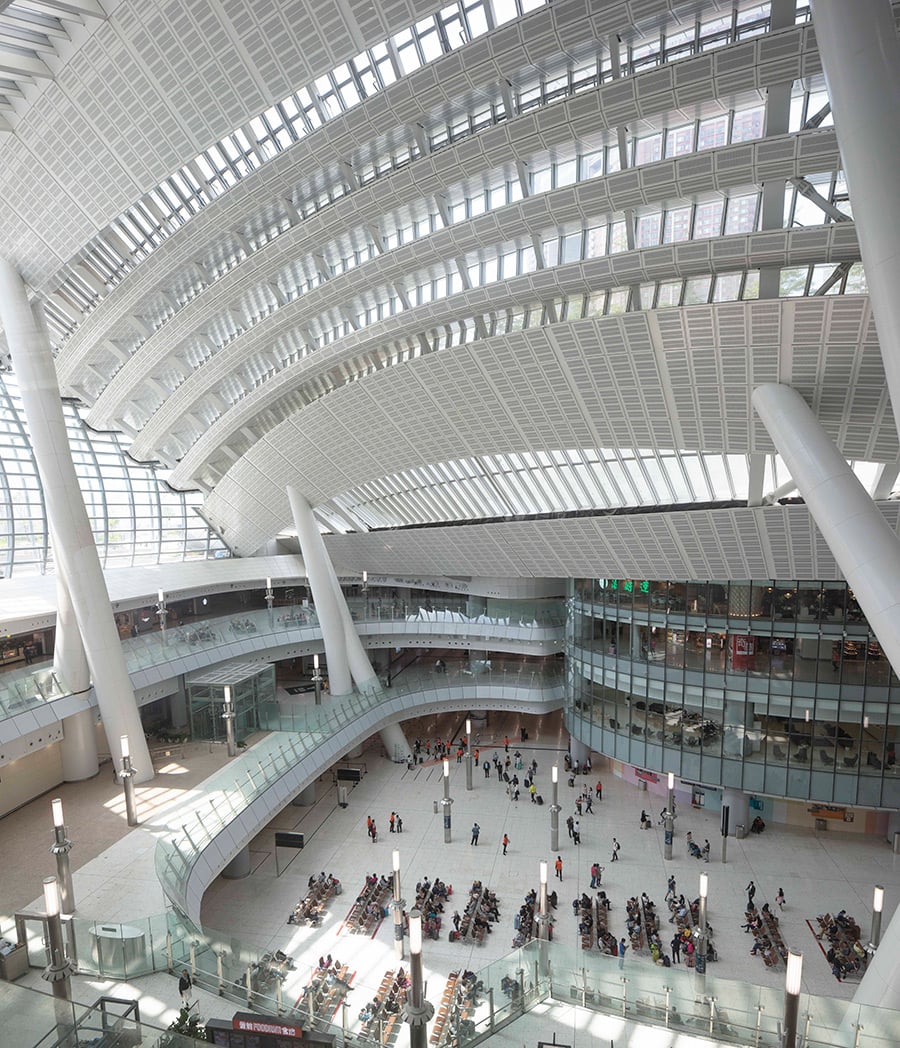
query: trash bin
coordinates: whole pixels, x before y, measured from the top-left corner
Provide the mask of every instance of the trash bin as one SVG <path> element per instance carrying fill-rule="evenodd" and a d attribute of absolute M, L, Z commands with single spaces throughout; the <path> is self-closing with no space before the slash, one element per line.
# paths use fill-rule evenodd
<path fill-rule="evenodd" d="M 900 855 L 900 831 L 895 831 L 893 834 L 893 839 L 892 846 L 893 854 Z"/>
<path fill-rule="evenodd" d="M 647 784 L 645 780 L 638 780 L 638 789 L 642 792 L 646 792 L 647 788 Z"/>
<path fill-rule="evenodd" d="M 338 803 L 341 808 L 348 808 L 348 788 L 344 785 L 339 785 L 337 789 L 337 795 Z"/>
<path fill-rule="evenodd" d="M 439 802 L 438 800 L 434 800 L 433 805 L 433 810 L 434 814 L 438 814 L 439 812 Z"/>
<path fill-rule="evenodd" d="M 744 839 L 746 836 L 746 828 L 744 824 L 736 824 L 735 827 L 735 835 L 734 833 L 736 839 Z"/>
<path fill-rule="evenodd" d="M 827 830 L 827 820 L 819 818 L 815 818 L 815 830 L 818 832 L 822 832 Z"/>

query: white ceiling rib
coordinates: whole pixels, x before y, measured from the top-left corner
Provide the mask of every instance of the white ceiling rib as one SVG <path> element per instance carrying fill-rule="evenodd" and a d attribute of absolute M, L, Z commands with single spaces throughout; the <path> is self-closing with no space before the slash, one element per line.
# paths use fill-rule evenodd
<path fill-rule="evenodd" d="M 338 127 L 332 122 L 245 178 L 237 191 L 220 197 L 201 211 L 186 227 L 164 240 L 136 271 L 111 290 L 68 341 L 60 358 L 62 385 L 77 385 L 78 364 L 121 314 L 138 310 L 141 300 L 165 287 L 174 269 L 192 264 L 199 245 L 224 234 L 246 214 L 248 198 L 257 201 L 272 197 L 283 205 L 287 181 L 310 169 L 318 157 L 340 150 L 352 157 L 360 142 L 367 142 L 383 133 L 386 115 L 377 112 L 364 127 L 353 124 L 376 100 L 348 113 L 340 123 L 353 147 L 349 151 L 332 140 Z M 695 120 L 702 101 L 715 99 L 720 91 L 760 92 L 769 73 L 760 50 L 762 39 L 751 39 L 720 51 L 684 60 L 679 66 L 700 63 L 710 72 L 705 80 L 692 79 L 684 113 L 678 113 L 681 101 L 670 67 L 646 72 L 556 104 L 552 108 L 554 128 L 570 126 L 572 141 L 588 139 L 599 128 L 615 126 L 614 120 L 648 119 L 659 115 L 659 95 L 633 87 L 644 79 L 666 74 L 672 93 L 664 99 L 670 119 Z M 348 228 L 362 223 L 364 218 L 407 202 L 400 190 L 414 187 L 423 195 L 458 179 L 459 161 L 454 146 L 415 163 L 415 178 L 410 181 L 408 172 L 400 172 L 339 200 L 329 211 Z M 546 148 L 543 113 L 531 112 L 477 135 L 484 170 L 497 163 Z M 796 55 L 796 65 L 784 73 L 791 79 L 818 72 L 818 55 L 808 43 L 808 26 L 786 31 L 797 41 L 789 50 Z M 416 86 L 416 78 L 428 74 L 427 69 L 386 89 L 378 98 L 388 104 L 395 93 Z M 303 223 L 302 236 L 319 239 L 329 235 L 315 215 Z M 628 96 L 609 106 L 606 96 L 621 84 L 628 85 Z M 412 96 L 422 108 L 429 104 L 428 91 L 415 89 Z M 446 89 L 445 79 L 429 77 L 429 90 Z M 740 89 L 734 81 L 735 67 L 741 71 Z M 736 63 L 732 52 L 747 56 Z M 443 102 L 448 106 L 453 99 L 452 93 Z M 304 195 L 302 186 L 291 189 Z M 557 147 L 558 129 L 552 145 Z"/>
<path fill-rule="evenodd" d="M 675 448 L 668 406 L 674 403 L 685 449 L 739 454 L 773 451 L 768 437 L 750 409 L 750 392 L 757 383 L 778 380 L 778 348 L 783 327 L 793 331 L 792 373 L 787 378 L 808 400 L 846 458 L 893 462 L 898 456 L 897 434 L 890 413 L 866 432 L 851 420 L 869 416 L 869 405 L 884 389 L 883 368 L 867 296 L 725 303 L 657 312 L 658 338 L 649 331 L 647 313 L 572 322 L 565 340 L 555 328 L 552 345 L 544 329 L 538 328 L 428 356 L 339 389 L 268 432 L 228 472 L 205 502 L 206 514 L 217 528 L 224 524 L 238 550 L 248 555 L 290 521 L 284 486 L 297 482 L 314 504 L 368 480 L 426 463 L 489 454 L 590 447 L 599 435 L 604 447 Z M 569 373 L 578 377 L 577 397 L 560 367 L 559 352 L 563 352 Z M 711 401 L 707 394 L 711 374 L 719 376 L 722 394 Z M 660 346 L 668 361 L 665 392 L 657 363 Z M 403 405 L 420 405 L 415 413 L 404 413 Z"/>
<path fill-rule="evenodd" d="M 623 272 L 642 281 L 754 267 L 777 256 L 783 264 L 797 264 L 844 256 L 859 258 L 851 224 L 772 233 L 759 233 L 728 238 L 736 243 L 724 246 L 722 241 L 690 242 L 589 260 L 542 272 L 539 286 L 531 274 L 474 292 L 466 292 L 411 310 L 340 339 L 273 375 L 268 381 L 246 395 L 195 434 L 195 440 L 172 475 L 173 485 L 186 488 L 202 473 L 210 455 L 248 421 L 259 422 L 263 432 L 273 428 L 285 411 L 293 412 L 298 390 L 335 369 L 342 362 L 353 362 L 390 342 L 453 320 L 473 309 L 501 310 L 552 296 L 586 294 L 624 284 Z M 138 459 L 153 458 L 156 442 L 164 441 L 175 419 L 203 399 L 213 380 L 200 369 L 179 386 L 145 423 L 132 448 Z M 258 350 L 262 342 L 246 336 L 229 346 L 210 366 L 218 363 L 220 376 L 242 358 Z M 277 329 L 266 336 L 269 342 L 277 335 Z M 304 403 L 316 397 L 303 393 Z M 721 263 L 716 255 L 719 250 L 725 257 Z"/>

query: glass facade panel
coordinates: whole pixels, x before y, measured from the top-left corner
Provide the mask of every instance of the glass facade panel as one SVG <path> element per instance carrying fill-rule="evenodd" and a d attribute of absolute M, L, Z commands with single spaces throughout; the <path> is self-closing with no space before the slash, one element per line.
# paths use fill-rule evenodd
<path fill-rule="evenodd" d="M 119 433 L 90 430 L 74 402 L 64 401 L 63 410 L 75 466 L 102 566 L 114 567 L 226 556 L 229 551 L 194 510 L 203 502 L 199 492 L 181 493 L 167 486 L 165 471 L 156 466 L 140 464 L 128 457 L 124 440 Z M 10 372 L 0 375 L 0 576 L 44 573 L 52 568 L 52 556 L 41 484 L 27 433 L 16 376 Z"/>
<path fill-rule="evenodd" d="M 636 766 L 661 771 L 673 770 L 699 783 L 820 801 L 895 807 L 900 801 L 900 776 L 896 768 L 896 745 L 900 720 L 900 689 L 875 638 L 845 583 L 804 580 L 680 581 L 618 579 L 575 579 L 572 584 L 569 696 L 573 733 L 599 751 Z"/>

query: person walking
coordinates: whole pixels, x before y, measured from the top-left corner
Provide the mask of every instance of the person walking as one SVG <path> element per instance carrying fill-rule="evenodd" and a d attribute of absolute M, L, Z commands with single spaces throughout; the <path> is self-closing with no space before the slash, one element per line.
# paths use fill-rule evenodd
<path fill-rule="evenodd" d="M 624 937 L 622 937 L 619 942 L 618 947 L 618 966 L 620 970 L 624 968 L 624 960 L 627 947 L 626 941 Z"/>
<path fill-rule="evenodd" d="M 182 1002 L 184 1007 L 189 1008 L 191 995 L 192 981 L 189 973 L 187 969 L 183 969 L 179 979 L 179 990 Z"/>
<path fill-rule="evenodd" d="M 580 842 L 580 820 L 576 818 L 573 824 L 573 839 L 574 843 L 579 844 Z"/>
<path fill-rule="evenodd" d="M 507 855 L 507 848 L 510 842 L 507 834 L 504 832 L 502 840 L 502 851 L 503 855 Z"/>
<path fill-rule="evenodd" d="M 680 935 L 676 934 L 671 941 L 671 954 L 673 963 L 679 963 L 680 959 L 681 938 Z"/>
<path fill-rule="evenodd" d="M 389 818 L 389 833 L 395 833 L 395 829 L 396 813 L 392 811 Z"/>
<path fill-rule="evenodd" d="M 532 782 L 529 787 L 530 798 L 532 804 L 536 804 L 536 798 L 537 790 L 536 785 Z"/>
<path fill-rule="evenodd" d="M 612 856 L 611 861 L 618 861 L 618 857 L 620 849 L 620 844 L 614 836 L 612 846 Z"/>
<path fill-rule="evenodd" d="M 751 880 L 746 889 L 748 897 L 747 908 L 752 910 L 754 907 L 754 899 L 756 891 L 755 881 Z"/>
<path fill-rule="evenodd" d="M 459 932 L 460 920 L 460 915 L 458 911 L 455 911 L 452 918 L 452 922 L 457 933 Z"/>
<path fill-rule="evenodd" d="M 476 822 L 472 826 L 470 846 L 471 845 L 477 846 L 478 842 L 478 838 L 480 833 L 480 825 Z"/>
<path fill-rule="evenodd" d="M 373 820 L 370 814 L 367 818 L 367 835 L 371 837 L 372 833 Z"/>
<path fill-rule="evenodd" d="M 597 801 L 602 801 L 602 782 L 598 780 L 595 787 L 595 793 Z"/>
<path fill-rule="evenodd" d="M 575 817 L 570 815 L 567 819 L 566 822 L 568 833 L 570 840 L 573 836 L 574 818 Z"/>
<path fill-rule="evenodd" d="M 710 861 L 709 857 L 711 848 L 709 840 L 705 838 L 703 847 L 701 850 L 701 856 L 704 861 L 708 863 Z"/>
<path fill-rule="evenodd" d="M 555 872 L 556 878 L 562 881 L 563 879 L 563 861 L 560 855 L 558 855 L 555 864 Z"/>
<path fill-rule="evenodd" d="M 584 801 L 585 809 L 586 813 L 591 814 L 592 812 L 592 805 L 593 801 L 592 796 L 589 790 L 585 793 Z"/>
<path fill-rule="evenodd" d="M 776 897 L 775 901 L 781 911 L 785 909 L 786 900 L 783 888 L 779 888 Z"/>
<path fill-rule="evenodd" d="M 376 843 L 377 835 L 377 829 L 376 824 L 374 820 L 372 820 L 369 830 L 370 837 L 373 844 Z"/>
<path fill-rule="evenodd" d="M 483 764 L 484 777 L 489 780 L 490 774 L 490 763 L 486 760 Z"/>
<path fill-rule="evenodd" d="M 591 866 L 590 870 L 591 876 L 591 881 L 590 886 L 592 889 L 596 889 L 598 881 L 597 882 L 598 874 L 598 863 L 594 862 Z"/>
<path fill-rule="evenodd" d="M 508 753 L 509 751 L 509 739 L 507 735 L 505 738 L 504 736 L 504 742 L 505 752 Z"/>

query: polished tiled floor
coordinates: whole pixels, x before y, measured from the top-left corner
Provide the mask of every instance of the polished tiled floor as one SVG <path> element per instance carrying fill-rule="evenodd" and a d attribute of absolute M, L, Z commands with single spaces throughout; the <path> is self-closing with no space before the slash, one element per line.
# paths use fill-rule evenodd
<path fill-rule="evenodd" d="M 431 1000 L 437 1001 L 449 970 L 481 967 L 511 950 L 512 918 L 526 892 L 537 885 L 539 859 L 553 859 L 549 852 L 549 768 L 563 756 L 566 744 L 559 715 L 529 721 L 530 740 L 521 747 L 527 763 L 533 756 L 539 763 L 537 782 L 546 806 L 510 802 L 502 785 L 476 772 L 471 793 L 465 790 L 465 766 L 451 762 L 453 842 L 445 845 L 441 819 L 432 805 L 443 794 L 439 764 L 426 764 L 411 771 L 381 759 L 377 742 L 362 756 L 368 772 L 351 794 L 348 808 L 339 808 L 330 775 L 320 779 L 318 801 L 311 807 L 288 807 L 251 843 L 253 875 L 241 881 L 217 880 L 206 894 L 203 912 L 204 929 L 217 929 L 233 947 L 236 940 L 254 950 L 283 949 L 298 964 L 285 986 L 285 1004 L 292 1005 L 320 953 L 346 961 L 355 973 L 349 1009 L 353 1021 L 387 969 L 396 967 L 390 919 L 369 938 L 349 934 L 342 923 L 368 872 L 389 873 L 393 847 L 400 849 L 405 898 L 411 899 L 418 879 L 439 876 L 455 886 L 454 903 L 463 906 L 471 880 L 482 879 L 501 899 L 501 920 L 481 948 L 449 943 L 445 927 L 439 942 L 425 941 L 424 962 Z M 727 865 L 720 862 L 717 814 L 688 811 L 679 820 L 675 860 L 665 862 L 661 829 L 639 830 L 640 808 L 652 809 L 657 799 L 620 782 L 598 761 L 595 767 L 604 784 L 603 802 L 581 820 L 582 844 L 576 848 L 561 829 L 564 876 L 554 934 L 555 941 L 571 951 L 572 968 L 582 963 L 570 901 L 589 884 L 589 865 L 596 860 L 606 866 L 603 884 L 614 904 L 609 926 L 616 935 L 624 932 L 624 898 L 644 890 L 662 906 L 667 874 L 674 871 L 681 891 L 695 897 L 701 868 L 710 875 L 709 916 L 720 958 L 709 974 L 774 987 L 783 987 L 784 970 L 768 971 L 760 958 L 749 956 L 750 939 L 740 930 L 747 881 L 755 880 L 759 905 L 784 887 L 789 904 L 780 922 L 786 943 L 805 954 L 804 989 L 817 994 L 851 997 L 855 984 L 835 982 L 806 922 L 819 912 L 846 908 L 867 932 L 873 884 L 886 886 L 885 927 L 900 897 L 900 864 L 883 841 L 835 833 L 819 834 L 771 825 L 763 836 L 729 841 Z M 135 871 L 134 853 L 150 846 L 154 825 L 126 835 L 122 813 L 118 811 L 123 840 L 75 876 L 80 907 L 113 920 L 150 912 L 142 877 L 117 877 L 91 895 L 87 890 L 98 868 L 122 865 Z M 35 871 L 14 891 L 4 876 L 2 910 L 5 914 L 35 897 L 40 876 L 52 871 L 44 798 L 9 820 L 0 820 L 0 843 L 22 869 Z M 286 924 L 287 915 L 305 891 L 308 875 L 321 870 L 331 871 L 344 883 L 344 894 L 332 902 L 324 926 L 316 931 Z M 134 982 L 147 1019 L 168 1022 L 177 1008 L 177 986 L 169 975 L 157 975 Z M 610 1041 L 612 1019 L 571 1017 L 564 1008 L 547 1028 L 560 1030 L 560 1042 L 583 1046 Z M 306 833 L 306 847 L 280 877 L 275 875 L 274 830 L 291 828 Z M 184 787 L 170 803 L 185 803 L 203 764 L 218 765 L 220 751 L 185 755 Z M 459 732 L 461 715 L 406 724 L 409 739 Z M 518 718 L 494 715 L 482 735 L 482 753 L 491 756 L 489 736 L 517 738 Z M 684 853 L 684 832 L 713 841 L 713 862 L 702 867 Z M 108 792 L 96 781 L 66 791 L 99 790 L 98 803 L 115 812 L 118 789 L 110 779 Z M 110 983 L 78 977 L 75 992 L 85 1002 L 112 988 Z M 203 1015 L 230 1014 L 230 1005 L 201 991 L 197 993 Z M 403 815 L 404 834 L 389 835 L 386 823 L 391 809 Z M 382 831 L 374 846 L 366 837 L 366 816 L 372 814 Z M 572 809 L 572 792 L 562 779 L 562 821 Z M 613 835 L 622 843 L 621 862 L 609 863 Z M 482 828 L 478 848 L 469 845 L 471 825 L 476 819 Z M 508 1030 L 509 1043 L 520 1043 L 525 1033 L 515 1025 Z M 505 857 L 499 841 L 505 831 L 512 841 Z M 115 907 L 116 914 L 93 912 L 98 905 Z M 41 833 L 29 831 L 32 820 L 42 823 Z M 627 1028 L 616 1026 L 617 1036 L 629 1037 Z M 37 971 L 24 980 L 39 986 Z M 159 795 L 160 825 L 166 798 Z M 279 861 L 283 866 L 292 855 L 281 851 Z"/>

